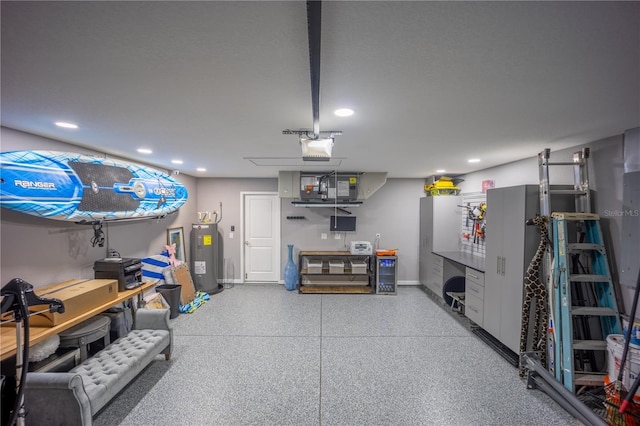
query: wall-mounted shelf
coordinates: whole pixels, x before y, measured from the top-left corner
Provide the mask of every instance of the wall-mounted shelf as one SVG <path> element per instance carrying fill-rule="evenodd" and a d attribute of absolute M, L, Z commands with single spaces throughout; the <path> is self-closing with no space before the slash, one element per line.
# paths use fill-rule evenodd
<path fill-rule="evenodd" d="M 360 201 L 340 202 L 341 201 L 335 202 L 331 200 L 325 201 L 291 201 L 292 205 L 299 207 L 317 207 L 334 208 L 332 207 L 350 208 L 359 207 L 364 202 Z"/>

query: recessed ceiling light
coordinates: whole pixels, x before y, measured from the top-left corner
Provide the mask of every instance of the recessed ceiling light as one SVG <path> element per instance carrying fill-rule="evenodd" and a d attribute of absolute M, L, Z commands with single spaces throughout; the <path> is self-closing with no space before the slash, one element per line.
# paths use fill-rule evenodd
<path fill-rule="evenodd" d="M 78 127 L 78 125 L 72 123 L 64 122 L 55 122 L 55 125 L 59 127 L 70 129 L 77 129 Z"/>
<path fill-rule="evenodd" d="M 469 159 L 468 162 L 471 163 L 476 163 L 480 162 L 480 159 Z"/>
<path fill-rule="evenodd" d="M 174 164 L 183 164 L 183 161 L 181 160 L 177 160 L 178 159 L 174 160 L 172 160 L 170 161 Z"/>
<path fill-rule="evenodd" d="M 138 153 L 145 154 L 151 154 L 152 152 L 152 150 L 147 148 L 138 148 L 137 151 Z"/>
<path fill-rule="evenodd" d="M 354 114 L 354 110 L 349 108 L 341 108 L 336 110 L 335 109 L 334 113 L 336 116 L 343 117 L 348 117 Z"/>
<path fill-rule="evenodd" d="M 206 172 L 206 168 L 198 167 L 196 170 L 199 172 Z"/>
<path fill-rule="evenodd" d="M 436 173 L 444 173 L 447 171 L 444 169 L 440 169 L 436 170 Z"/>

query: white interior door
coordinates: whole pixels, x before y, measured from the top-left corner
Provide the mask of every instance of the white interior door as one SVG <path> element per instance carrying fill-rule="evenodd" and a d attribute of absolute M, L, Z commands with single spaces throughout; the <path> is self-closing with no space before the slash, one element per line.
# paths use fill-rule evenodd
<path fill-rule="evenodd" d="M 244 193 L 243 198 L 244 222 L 243 230 L 244 277 L 246 282 L 278 282 L 280 278 L 280 200 L 277 193 Z"/>

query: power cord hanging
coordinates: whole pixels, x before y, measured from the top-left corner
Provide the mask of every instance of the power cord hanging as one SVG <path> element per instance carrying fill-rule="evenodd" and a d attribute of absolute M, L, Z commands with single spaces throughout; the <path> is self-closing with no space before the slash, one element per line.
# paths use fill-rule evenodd
<path fill-rule="evenodd" d="M 92 247 L 95 247 L 97 245 L 100 247 L 104 247 L 105 239 L 105 235 L 102 229 L 103 224 L 100 221 L 99 223 L 95 223 L 92 225 L 94 233 L 94 235 L 92 239 L 91 238 Z"/>

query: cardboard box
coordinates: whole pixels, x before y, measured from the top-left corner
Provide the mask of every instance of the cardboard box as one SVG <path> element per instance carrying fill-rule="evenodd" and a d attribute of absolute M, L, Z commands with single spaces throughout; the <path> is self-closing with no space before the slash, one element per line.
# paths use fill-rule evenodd
<path fill-rule="evenodd" d="M 96 279 L 84 280 L 78 279 L 63 282 L 44 287 L 37 288 L 33 292 L 38 296 L 44 298 L 53 298 L 61 300 L 65 308 L 65 313 L 58 313 L 44 312 L 40 314 L 29 316 L 30 325 L 37 326 L 56 326 L 63 322 L 74 318 L 92 309 L 116 299 L 118 294 L 118 281 L 114 279 Z M 29 307 L 31 312 L 37 312 L 47 309 L 47 305 L 39 305 Z"/>

